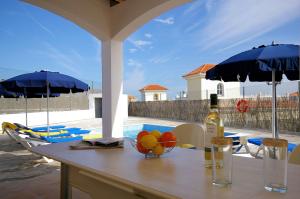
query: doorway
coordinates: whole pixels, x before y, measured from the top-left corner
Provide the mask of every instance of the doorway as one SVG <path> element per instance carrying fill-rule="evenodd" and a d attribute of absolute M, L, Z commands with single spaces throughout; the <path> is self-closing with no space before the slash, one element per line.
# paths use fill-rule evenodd
<path fill-rule="evenodd" d="M 102 98 L 95 98 L 95 117 L 98 118 L 102 118 Z"/>

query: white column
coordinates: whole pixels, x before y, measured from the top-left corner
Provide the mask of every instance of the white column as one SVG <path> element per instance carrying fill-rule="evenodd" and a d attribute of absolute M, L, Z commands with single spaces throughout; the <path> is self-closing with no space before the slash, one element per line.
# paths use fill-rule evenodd
<path fill-rule="evenodd" d="M 123 89 L 123 44 L 121 41 L 111 40 L 102 41 L 102 123 L 103 137 L 123 137 L 123 122 L 122 103 L 121 104 Z"/>

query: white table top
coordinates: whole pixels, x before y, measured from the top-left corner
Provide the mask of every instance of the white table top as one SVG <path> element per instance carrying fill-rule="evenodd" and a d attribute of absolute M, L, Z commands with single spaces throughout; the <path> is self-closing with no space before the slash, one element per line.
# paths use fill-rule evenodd
<path fill-rule="evenodd" d="M 237 199 L 288 198 L 292 199 L 300 197 L 300 166 L 290 164 L 288 168 L 288 192 L 285 194 L 266 192 L 263 186 L 263 179 L 262 160 L 242 157 L 234 157 L 233 162 L 233 183 L 231 187 L 223 188 L 216 187 L 211 184 L 211 170 L 204 168 L 204 160 L 203 151 L 177 148 L 157 159 L 145 159 L 144 156 L 128 145 L 123 149 L 107 149 L 85 150 L 70 150 L 67 143 L 61 143 L 35 147 L 31 151 L 42 155 L 73 166 L 96 173 L 100 176 L 112 179 L 117 182 L 124 183 L 139 189 L 155 193 L 161 193 L 174 198 L 182 198 L 186 199 L 193 198 L 214 198 L 218 199 L 235 198 Z"/>

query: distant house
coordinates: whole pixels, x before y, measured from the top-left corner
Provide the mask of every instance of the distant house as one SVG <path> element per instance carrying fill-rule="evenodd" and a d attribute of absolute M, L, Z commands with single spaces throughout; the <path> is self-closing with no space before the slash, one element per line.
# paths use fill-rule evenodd
<path fill-rule="evenodd" d="M 299 97 L 299 95 L 300 97 L 299 92 L 292 92 L 294 93 L 290 93 L 289 96 L 292 97 Z"/>
<path fill-rule="evenodd" d="M 151 84 L 149 85 L 148 85 L 139 90 L 141 93 L 141 97 L 142 101 L 160 101 L 167 100 L 167 94 L 166 92 L 168 89 L 160 85 L 156 84 Z"/>
<path fill-rule="evenodd" d="M 240 98 L 241 96 L 240 82 L 227 82 L 207 80 L 205 78 L 206 71 L 207 71 L 215 66 L 214 64 L 204 64 L 192 71 L 182 76 L 187 82 L 187 99 L 190 100 L 195 100 L 208 99 L 211 93 L 217 93 L 219 98 L 223 99 L 234 98 Z"/>
<path fill-rule="evenodd" d="M 128 95 L 128 102 L 136 102 L 137 100 L 138 99 L 134 96 L 130 95 Z"/>

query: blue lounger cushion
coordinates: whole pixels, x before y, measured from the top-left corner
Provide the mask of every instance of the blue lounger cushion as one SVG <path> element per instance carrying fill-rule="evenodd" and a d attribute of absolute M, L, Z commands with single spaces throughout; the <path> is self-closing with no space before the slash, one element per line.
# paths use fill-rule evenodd
<path fill-rule="evenodd" d="M 72 137 L 66 136 L 68 137 L 43 137 L 42 139 L 48 142 L 53 143 L 60 143 L 65 142 L 78 141 L 83 140 L 83 137 L 82 136 L 78 136 Z"/>
<path fill-rule="evenodd" d="M 43 140 L 43 137 L 60 137 L 71 136 L 71 133 L 67 132 L 65 133 L 63 133 L 54 135 L 40 136 Z"/>
<path fill-rule="evenodd" d="M 77 130 L 75 131 L 69 131 L 70 134 L 76 134 L 74 135 L 83 134 L 87 134 L 91 132 L 90 130 Z"/>
<path fill-rule="evenodd" d="M 264 138 L 258 137 L 256 138 L 252 138 L 248 139 L 248 142 L 255 145 L 260 146 L 262 143 Z M 297 145 L 292 143 L 288 143 L 288 152 L 292 152 Z"/>
<path fill-rule="evenodd" d="M 63 125 L 55 125 L 53 126 L 49 126 L 49 129 L 51 130 L 58 129 L 62 129 L 66 127 Z M 34 131 L 47 131 L 47 127 L 36 127 L 31 129 Z"/>
<path fill-rule="evenodd" d="M 233 141 L 233 145 L 238 145 L 241 143 L 239 141 L 240 137 L 238 136 L 232 136 L 236 134 L 237 133 L 234 133 L 224 132 L 224 136 L 227 137 L 227 136 L 231 136 L 231 137 Z"/>
<path fill-rule="evenodd" d="M 69 131 L 68 132 L 72 131 L 76 131 L 82 129 L 80 128 L 65 128 L 51 129 L 51 127 L 49 132 L 65 131 Z M 41 128 L 41 130 L 36 130 L 36 128 L 31 129 L 34 131 L 41 132 L 46 132 L 47 131 L 47 127 L 46 129 Z"/>
<path fill-rule="evenodd" d="M 61 130 L 65 130 L 69 132 L 74 132 L 79 131 L 82 129 L 80 128 L 65 128 Z"/>

